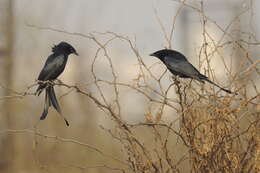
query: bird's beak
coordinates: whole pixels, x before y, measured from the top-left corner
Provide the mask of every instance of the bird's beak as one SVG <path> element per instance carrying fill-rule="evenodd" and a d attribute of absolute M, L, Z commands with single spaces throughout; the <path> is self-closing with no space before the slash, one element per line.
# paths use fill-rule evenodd
<path fill-rule="evenodd" d="M 150 53 L 152 54 L 149 54 L 149 56 L 155 56 L 154 53 Z"/>
<path fill-rule="evenodd" d="M 73 53 L 78 56 L 80 55 L 76 52 Z"/>

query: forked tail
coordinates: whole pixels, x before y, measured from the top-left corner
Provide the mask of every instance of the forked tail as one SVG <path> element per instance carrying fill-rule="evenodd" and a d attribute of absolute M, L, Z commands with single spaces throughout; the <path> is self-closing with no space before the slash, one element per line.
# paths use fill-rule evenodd
<path fill-rule="evenodd" d="M 63 115 L 61 109 L 57 100 L 55 92 L 53 86 L 48 86 L 45 90 L 45 101 L 44 110 L 40 118 L 42 120 L 44 120 L 46 117 L 48 113 L 48 110 L 50 106 L 53 106 L 56 110 L 63 118 L 67 126 L 69 126 L 69 122 L 67 120 Z"/>

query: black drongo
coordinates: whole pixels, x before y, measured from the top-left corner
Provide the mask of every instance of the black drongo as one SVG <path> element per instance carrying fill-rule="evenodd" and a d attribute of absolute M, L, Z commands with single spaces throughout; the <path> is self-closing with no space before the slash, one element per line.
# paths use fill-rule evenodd
<path fill-rule="evenodd" d="M 223 88 L 216 84 L 210 80 L 204 75 L 199 72 L 193 65 L 189 63 L 185 56 L 179 52 L 172 50 L 168 49 L 164 49 L 155 52 L 149 55 L 159 58 L 163 63 L 164 63 L 170 72 L 174 75 L 178 76 L 182 78 L 188 78 L 195 79 L 201 82 L 207 81 L 208 82 L 216 86 L 222 90 L 228 93 L 232 93 L 231 91 Z"/>
<path fill-rule="evenodd" d="M 78 55 L 78 54 L 74 48 L 69 44 L 65 42 L 62 42 L 57 45 L 56 45 L 52 48 L 52 52 L 53 52 L 47 59 L 44 66 L 39 75 L 38 80 L 39 87 L 37 89 L 35 94 L 40 95 L 43 90 L 45 89 L 45 101 L 44 110 L 40 118 L 41 120 L 45 119 L 48 113 L 48 109 L 51 105 L 52 106 L 62 115 L 65 121 L 67 126 L 69 126 L 69 124 L 65 117 L 63 116 L 59 105 L 56 97 L 52 81 L 53 81 L 64 71 L 67 61 L 68 57 L 70 54 L 74 54 Z"/>

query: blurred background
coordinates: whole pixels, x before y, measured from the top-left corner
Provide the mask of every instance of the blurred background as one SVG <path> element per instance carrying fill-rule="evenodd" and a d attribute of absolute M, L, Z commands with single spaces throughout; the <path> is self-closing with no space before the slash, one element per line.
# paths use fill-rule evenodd
<path fill-rule="evenodd" d="M 79 167 L 91 167 L 85 172 L 111 172 L 99 165 L 107 164 L 117 166 L 121 164 L 106 157 L 86 147 L 67 142 L 56 141 L 49 138 L 36 137 L 33 132 L 51 136 L 72 139 L 87 143 L 98 148 L 108 154 L 120 158 L 124 157 L 117 140 L 112 139 L 108 132 L 101 129 L 113 127 L 113 123 L 110 118 L 104 115 L 91 100 L 75 92 L 71 92 L 66 96 L 59 99 L 64 114 L 70 122 L 71 126 L 66 128 L 63 121 L 52 108 L 46 120 L 39 122 L 39 118 L 43 109 L 44 101 L 44 93 L 39 97 L 28 95 L 23 97 L 9 98 L 1 96 L 14 96 L 27 90 L 30 85 L 34 84 L 46 59 L 51 53 L 51 47 L 62 41 L 67 41 L 75 47 L 80 56 L 78 57 L 71 55 L 64 73 L 58 78 L 68 85 L 81 84 L 82 88 L 90 92 L 96 92 L 91 86 L 85 85 L 93 81 L 91 73 L 91 65 L 98 47 L 92 40 L 78 36 L 37 28 L 37 27 L 49 27 L 70 32 L 86 34 L 96 32 L 105 32 L 110 31 L 126 36 L 135 41 L 136 46 L 145 63 L 151 65 L 159 60 L 148 56 L 152 52 L 169 46 L 161 26 L 165 28 L 166 34 L 170 33 L 174 17 L 178 14 L 174 28 L 173 37 L 170 47 L 184 53 L 196 68 L 205 69 L 199 63 L 198 57 L 203 40 L 202 18 L 197 11 L 184 6 L 178 13 L 182 1 L 162 0 L 109 0 L 79 0 L 75 1 L 67 0 L 0 0 L 0 7 L 0 91 L 1 97 L 0 108 L 0 172 L 55 172 L 59 171 L 68 172 L 79 172 L 83 170 Z M 232 35 L 234 40 L 246 39 L 254 43 L 259 39 L 260 1 L 255 0 L 206 0 L 204 4 L 204 14 L 214 21 Z M 138 68 L 136 58 L 127 45 L 119 41 L 111 42 L 108 50 L 118 75 L 118 81 L 129 83 L 138 75 Z M 145 121 L 144 113 L 149 109 L 148 102 L 142 97 L 126 89 L 121 91 L 120 100 L 123 105 L 128 105 L 122 109 L 122 115 L 124 120 L 129 123 L 136 123 Z M 241 60 L 245 53 L 240 48 L 230 46 L 221 50 L 228 67 L 232 68 L 232 73 L 242 69 L 236 66 Z M 214 78 L 216 82 L 224 86 L 229 86 L 227 72 L 223 70 L 221 58 L 215 56 L 210 63 L 215 74 Z M 111 79 L 109 65 L 104 59 L 100 58 L 96 61 L 95 73 L 102 79 Z M 224 33 L 216 26 L 209 24 L 208 31 L 216 42 L 221 42 Z M 259 60 L 259 49 L 257 45 L 251 45 L 247 52 L 253 61 Z M 56 87 L 57 96 L 67 93 L 68 89 L 64 87 Z M 200 8 L 201 2 L 196 0 L 187 0 L 186 3 Z M 28 133 L 10 133 L 5 130 L 24 130 L 32 130 Z M 157 66 L 152 70 L 155 74 L 164 70 L 164 66 Z M 110 89 L 103 88 L 108 98 Z M 166 113 L 164 120 L 172 119 L 172 115 L 168 117 Z M 98 35 L 100 40 L 106 40 L 105 36 Z M 168 85 L 171 81 L 165 79 L 164 84 Z M 37 88 L 31 88 L 28 92 L 32 93 Z M 142 131 L 140 135 L 146 135 L 147 131 Z M 254 79 L 259 85 L 259 77 Z"/>

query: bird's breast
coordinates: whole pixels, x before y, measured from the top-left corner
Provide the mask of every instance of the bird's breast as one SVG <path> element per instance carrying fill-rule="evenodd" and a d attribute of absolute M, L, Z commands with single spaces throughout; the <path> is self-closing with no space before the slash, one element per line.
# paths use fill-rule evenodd
<path fill-rule="evenodd" d="M 55 61 L 55 63 L 57 66 L 61 66 L 65 64 L 66 62 L 66 58 L 63 56 L 58 56 Z"/>

